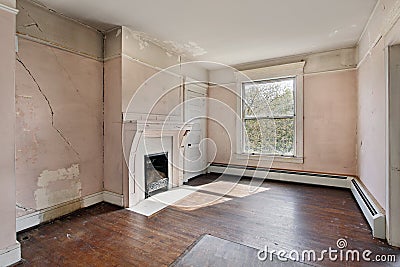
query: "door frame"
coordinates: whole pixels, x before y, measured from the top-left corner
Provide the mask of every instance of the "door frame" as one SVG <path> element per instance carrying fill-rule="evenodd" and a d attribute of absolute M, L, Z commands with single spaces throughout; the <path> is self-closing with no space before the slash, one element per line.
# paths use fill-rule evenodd
<path fill-rule="evenodd" d="M 386 79 L 386 161 L 386 236 L 387 240 L 390 245 L 400 247 L 400 45 L 386 46 L 385 53 Z"/>
<path fill-rule="evenodd" d="M 187 103 L 189 91 L 195 94 L 199 96 L 197 97 L 202 97 L 206 98 L 208 95 L 208 85 L 203 83 L 204 82 L 187 82 L 189 83 L 184 83 L 184 90 L 183 88 L 184 94 L 183 93 L 184 97 L 183 119 L 186 122 L 188 118 L 187 117 L 188 101 Z M 186 169 L 186 159 L 183 164 L 184 170 L 184 182 L 186 182 L 195 177 L 187 177 L 188 173 L 185 169 Z M 205 128 L 200 130 L 204 130 L 204 134 L 203 138 L 207 138 L 207 121 L 205 124 Z M 205 115 L 207 118 L 208 112 L 208 104 L 206 100 L 204 108 L 205 108 Z M 203 149 L 202 153 L 206 155 L 207 155 L 207 147 L 206 145 Z M 201 174 L 205 174 L 207 172 L 207 168 L 206 168 L 201 172 Z M 207 164 L 207 162 L 206 162 L 204 168 Z"/>

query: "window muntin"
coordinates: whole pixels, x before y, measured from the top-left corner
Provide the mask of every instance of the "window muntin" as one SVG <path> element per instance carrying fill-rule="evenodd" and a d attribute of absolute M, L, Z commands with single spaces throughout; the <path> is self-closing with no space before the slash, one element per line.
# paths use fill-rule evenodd
<path fill-rule="evenodd" d="M 288 77 L 288 78 L 264 80 L 253 82 L 248 82 L 242 83 L 243 109 L 242 108 L 244 130 L 243 137 L 243 152 L 251 154 L 262 154 L 278 156 L 296 156 L 296 77 Z"/>

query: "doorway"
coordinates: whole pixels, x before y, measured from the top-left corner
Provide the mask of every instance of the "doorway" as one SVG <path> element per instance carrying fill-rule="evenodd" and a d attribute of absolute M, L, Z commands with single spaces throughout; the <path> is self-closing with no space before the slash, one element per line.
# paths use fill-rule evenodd
<path fill-rule="evenodd" d="M 390 245 L 400 247 L 400 45 L 396 45 L 387 47 L 386 52 L 387 81 L 386 114 L 386 219 L 387 223 L 386 227 L 387 231 L 386 236 Z"/>

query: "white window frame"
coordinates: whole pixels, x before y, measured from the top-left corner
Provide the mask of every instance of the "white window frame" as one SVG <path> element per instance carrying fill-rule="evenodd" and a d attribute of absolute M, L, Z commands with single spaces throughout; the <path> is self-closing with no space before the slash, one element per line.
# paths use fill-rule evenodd
<path fill-rule="evenodd" d="M 236 126 L 237 145 L 235 154 L 237 159 L 246 160 L 274 161 L 278 162 L 295 163 L 301 164 L 304 163 L 304 135 L 303 131 L 304 115 L 303 106 L 304 68 L 305 62 L 297 62 L 288 64 L 262 68 L 254 69 L 238 72 L 236 74 L 237 93 L 240 97 L 237 104 L 237 111 L 241 117 L 240 124 Z M 284 78 L 295 78 L 295 129 L 295 156 L 281 156 L 262 154 L 246 153 L 244 150 L 244 121 L 243 108 L 244 102 L 243 95 L 243 83 L 254 81 L 273 80 Z"/>

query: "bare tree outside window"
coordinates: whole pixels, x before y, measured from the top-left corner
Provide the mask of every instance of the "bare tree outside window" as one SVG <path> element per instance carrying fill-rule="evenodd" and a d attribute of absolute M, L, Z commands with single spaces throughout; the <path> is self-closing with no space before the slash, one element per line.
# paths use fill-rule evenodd
<path fill-rule="evenodd" d="M 277 79 L 243 83 L 242 89 L 243 99 L 243 120 L 245 132 L 244 137 L 244 149 L 245 153 L 264 154 L 282 156 L 295 156 L 295 136 L 296 122 L 295 91 L 296 77 Z"/>

